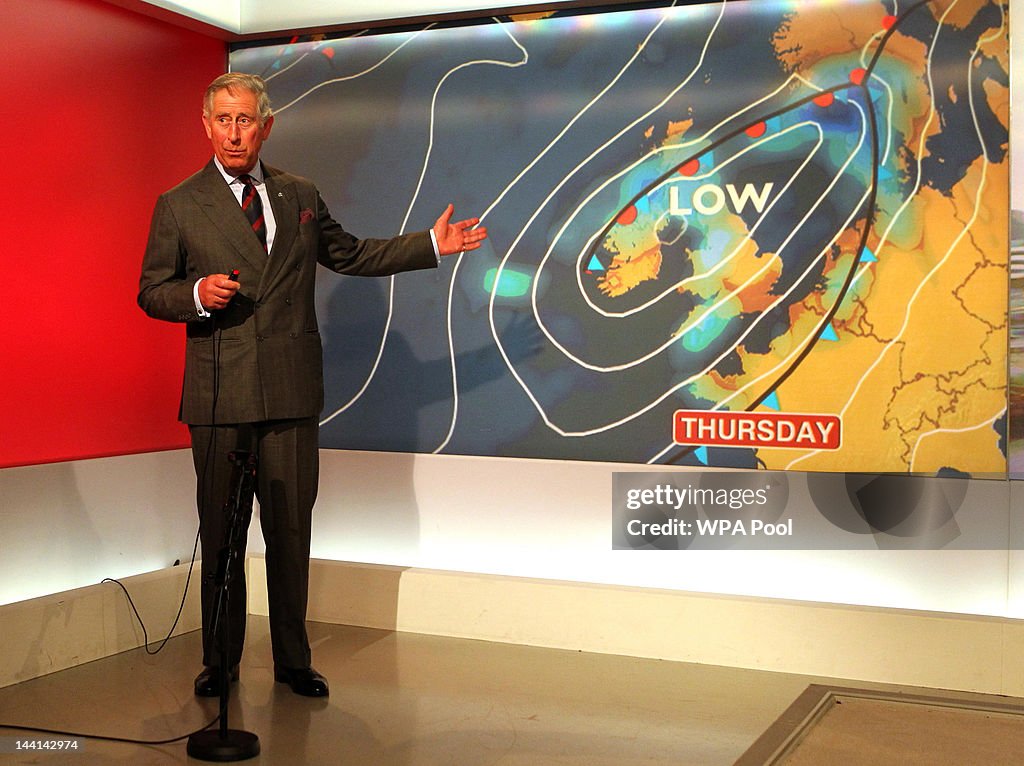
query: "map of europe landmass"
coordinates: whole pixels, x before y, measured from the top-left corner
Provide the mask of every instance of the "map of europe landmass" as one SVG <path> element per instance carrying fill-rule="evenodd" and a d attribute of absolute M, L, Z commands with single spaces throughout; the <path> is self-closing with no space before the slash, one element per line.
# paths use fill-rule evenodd
<path fill-rule="evenodd" d="M 1002 75 L 1009 71 L 1007 40 L 984 22 L 983 3 L 930 3 L 929 10 L 965 44 L 978 47 L 963 50 L 962 68 L 932 82 L 943 107 L 933 112 L 921 65 L 930 53 L 923 41 L 894 36 L 889 53 L 919 75 L 905 91 L 895 128 L 904 134 L 898 174 L 909 180 L 922 175 L 917 161 L 960 166 L 947 182 L 932 176 L 919 186 L 905 208 L 898 197 L 881 205 L 869 246 L 880 256 L 864 273 L 863 287 L 835 316 L 836 342 L 823 345 L 779 391 L 780 402 L 792 397 L 811 410 L 843 414 L 845 447 L 833 454 L 764 454 L 770 467 L 810 470 L 840 466 L 847 471 L 874 471 L 880 463 L 887 470 L 932 473 L 949 468 L 975 474 L 1002 474 L 1006 468 L 1005 444 L 1008 245 L 1008 163 L 1006 158 L 1010 96 Z M 979 142 L 938 141 L 955 123 L 949 112 L 978 109 L 988 112 L 990 133 L 979 132 Z M 860 29 L 834 14 L 818 39 L 867 38 L 874 33 L 869 15 L 859 16 Z M 789 55 L 786 64 L 798 70 L 808 63 L 800 55 Z M 996 78 L 967 79 L 995 64 Z M 796 20 L 780 38 L 782 47 L 800 26 Z"/>
<path fill-rule="evenodd" d="M 1000 473 L 1005 472 L 1008 219 L 1008 55 L 1006 6 L 989 0 L 843 2 L 736 1 L 583 16 L 555 13 L 468 27 L 301 41 L 234 51 L 231 67 L 267 76 L 278 119 L 266 150 L 270 161 L 316 179 L 334 215 L 360 236 L 379 236 L 427 227 L 450 199 L 465 214 L 479 214 L 492 236 L 471 256 L 446 257 L 437 271 L 372 281 L 321 274 L 318 295 L 327 389 L 320 439 L 324 447 L 830 471 Z M 839 415 L 843 434 L 837 450 L 707 446 L 673 441 L 672 424 L 676 410 Z"/>

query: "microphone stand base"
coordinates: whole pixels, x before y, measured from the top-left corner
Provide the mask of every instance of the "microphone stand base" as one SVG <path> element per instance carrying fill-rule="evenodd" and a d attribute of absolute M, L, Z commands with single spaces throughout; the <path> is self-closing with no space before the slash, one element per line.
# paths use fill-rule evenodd
<path fill-rule="evenodd" d="M 189 735 L 187 746 L 187 755 L 203 761 L 228 762 L 250 759 L 259 754 L 260 750 L 259 738 L 256 734 L 242 730 L 228 729 L 225 733 L 218 729 L 211 729 Z"/>

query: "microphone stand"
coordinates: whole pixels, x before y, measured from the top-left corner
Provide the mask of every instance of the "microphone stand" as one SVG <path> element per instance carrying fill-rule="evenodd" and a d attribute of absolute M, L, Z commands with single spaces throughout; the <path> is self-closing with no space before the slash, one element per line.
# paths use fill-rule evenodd
<path fill-rule="evenodd" d="M 219 665 L 220 701 L 219 730 L 210 729 L 192 734 L 188 739 L 187 750 L 188 755 L 199 760 L 223 762 L 249 759 L 259 754 L 260 744 L 257 734 L 228 727 L 228 705 L 230 682 L 228 651 L 230 635 L 230 622 L 226 615 L 230 583 L 233 578 L 235 568 L 241 564 L 239 553 L 242 537 L 246 532 L 251 514 L 255 488 L 257 457 L 251 452 L 236 450 L 229 453 L 228 458 L 233 464 L 229 496 L 224 511 L 228 518 L 224 543 L 219 553 L 214 580 L 216 591 L 213 614 L 211 620 L 211 632 L 219 646 L 220 661 Z"/>

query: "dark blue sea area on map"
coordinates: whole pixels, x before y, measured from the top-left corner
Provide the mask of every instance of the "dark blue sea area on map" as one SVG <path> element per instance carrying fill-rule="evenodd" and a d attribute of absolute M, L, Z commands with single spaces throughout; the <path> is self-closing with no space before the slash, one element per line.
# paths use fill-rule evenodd
<path fill-rule="evenodd" d="M 933 93 L 941 131 L 926 140 L 926 155 L 921 160 L 922 174 L 921 182 L 949 196 L 956 184 L 963 180 L 968 168 L 986 151 L 989 162 L 1001 162 L 1008 146 L 1007 129 L 989 108 L 984 86 L 987 79 L 1005 87 L 1009 84 L 1008 74 L 993 60 L 981 56 L 981 65 L 977 67 L 968 66 L 971 55 L 982 39 L 1000 28 L 1003 18 L 998 3 L 992 2 L 983 7 L 969 24 L 961 29 L 948 25 L 943 27 L 935 48 L 932 71 Z M 935 35 L 936 21 L 926 7 L 908 16 L 899 30 L 930 46 Z M 973 78 L 973 111 L 968 86 L 968 77 Z"/>

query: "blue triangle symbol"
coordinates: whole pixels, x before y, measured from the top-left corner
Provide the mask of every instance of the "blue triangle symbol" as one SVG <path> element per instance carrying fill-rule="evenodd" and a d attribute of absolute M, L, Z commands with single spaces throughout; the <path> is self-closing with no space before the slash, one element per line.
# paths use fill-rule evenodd
<path fill-rule="evenodd" d="M 587 270 L 592 272 L 597 271 L 604 271 L 605 268 L 595 254 L 591 259 L 588 265 Z"/>

